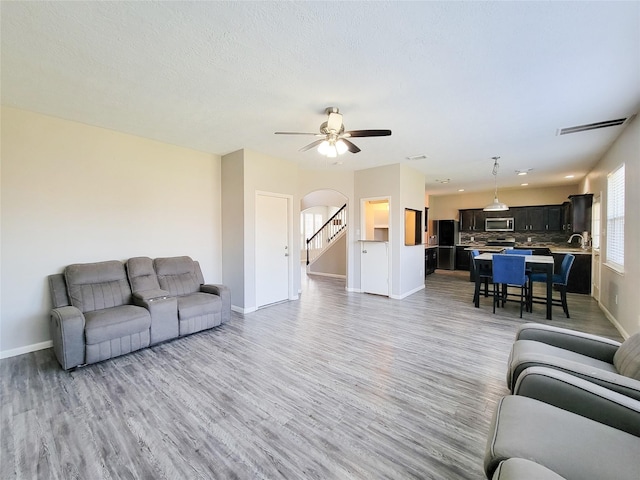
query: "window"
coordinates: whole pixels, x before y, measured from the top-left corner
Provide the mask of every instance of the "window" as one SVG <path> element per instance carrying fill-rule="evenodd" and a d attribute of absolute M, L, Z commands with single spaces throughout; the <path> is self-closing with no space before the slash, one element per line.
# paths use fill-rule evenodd
<path fill-rule="evenodd" d="M 607 186 L 607 229 L 606 236 L 607 240 L 606 249 L 606 264 L 615 270 L 620 272 L 624 272 L 624 231 L 625 209 L 625 167 L 624 164 L 608 175 Z"/>
<path fill-rule="evenodd" d="M 321 228 L 324 223 L 324 216 L 320 213 L 316 213 L 311 210 L 309 212 L 305 212 L 301 213 L 302 219 L 300 223 L 301 233 L 301 248 L 304 250 L 306 247 L 306 240 L 308 239 Z"/>

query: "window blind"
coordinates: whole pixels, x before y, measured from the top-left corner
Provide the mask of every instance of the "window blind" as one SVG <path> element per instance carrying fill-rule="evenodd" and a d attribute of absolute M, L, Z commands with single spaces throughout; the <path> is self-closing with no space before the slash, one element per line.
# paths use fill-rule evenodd
<path fill-rule="evenodd" d="M 606 263 L 616 270 L 624 271 L 624 231 L 625 209 L 625 167 L 624 164 L 608 175 L 607 186 L 607 226 Z"/>

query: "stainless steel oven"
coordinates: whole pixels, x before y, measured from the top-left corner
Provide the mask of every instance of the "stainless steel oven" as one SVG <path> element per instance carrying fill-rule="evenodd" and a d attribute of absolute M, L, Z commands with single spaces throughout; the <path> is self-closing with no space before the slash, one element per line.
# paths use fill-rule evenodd
<path fill-rule="evenodd" d="M 497 232 L 514 231 L 514 217 L 506 217 L 504 218 L 485 218 L 485 231 L 490 232 Z"/>

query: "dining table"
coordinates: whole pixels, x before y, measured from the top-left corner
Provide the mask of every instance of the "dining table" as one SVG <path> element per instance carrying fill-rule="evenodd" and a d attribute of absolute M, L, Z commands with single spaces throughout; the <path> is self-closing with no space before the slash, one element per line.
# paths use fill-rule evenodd
<path fill-rule="evenodd" d="M 553 256 L 545 255 L 524 255 L 527 270 L 538 273 L 546 273 L 546 319 L 552 320 L 552 303 L 553 283 L 554 261 Z M 481 253 L 472 259 L 484 270 L 490 270 L 492 265 L 492 261 L 494 253 Z M 480 289 L 482 280 L 480 275 L 475 274 L 475 290 L 474 295 L 475 303 L 475 307 L 479 308 Z"/>

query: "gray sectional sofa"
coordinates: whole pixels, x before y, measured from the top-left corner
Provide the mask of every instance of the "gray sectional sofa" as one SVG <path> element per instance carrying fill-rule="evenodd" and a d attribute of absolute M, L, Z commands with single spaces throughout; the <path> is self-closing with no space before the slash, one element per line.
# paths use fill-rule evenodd
<path fill-rule="evenodd" d="M 134 257 L 125 262 L 115 261 L 68 265 L 62 273 L 48 276 L 53 306 L 50 316 L 50 326 L 55 356 L 64 370 L 105 360 L 132 352 L 167 340 L 215 327 L 231 319 L 230 293 L 226 286 L 217 284 L 205 284 L 199 263 L 186 256 L 165 258 Z"/>
<path fill-rule="evenodd" d="M 519 328 L 509 359 L 507 383 L 513 394 L 501 398 L 494 414 L 487 442 L 484 465 L 487 478 L 493 480 L 537 479 L 561 480 L 640 479 L 640 332 L 621 343 L 606 338 L 548 325 L 528 323 Z"/>

